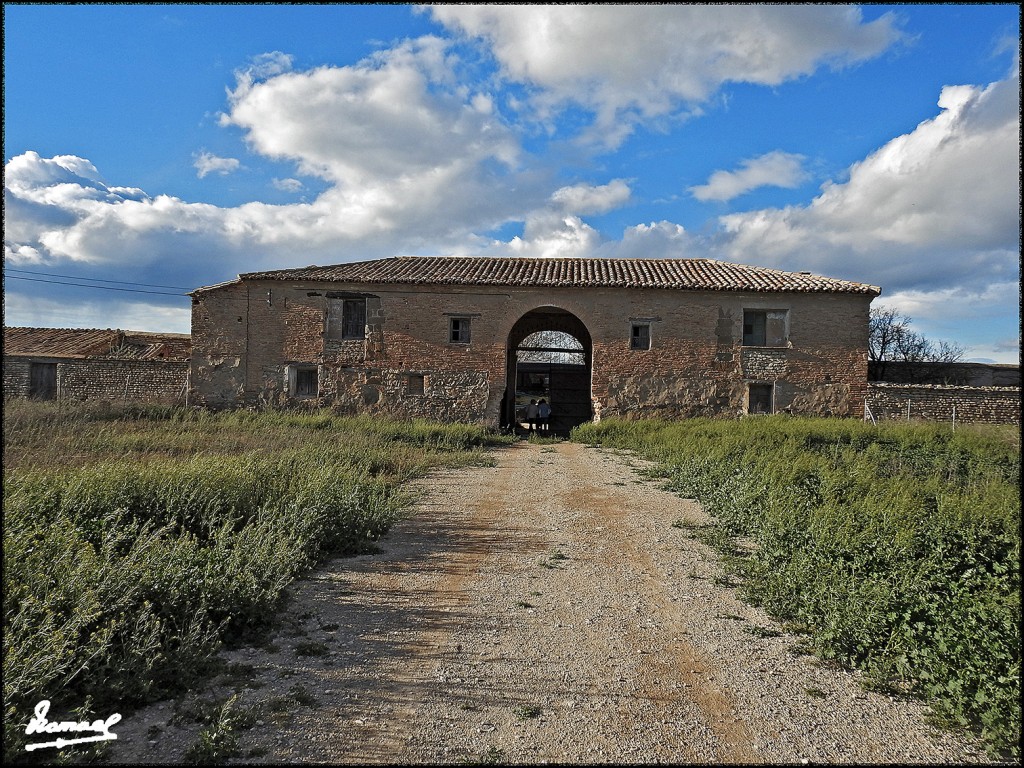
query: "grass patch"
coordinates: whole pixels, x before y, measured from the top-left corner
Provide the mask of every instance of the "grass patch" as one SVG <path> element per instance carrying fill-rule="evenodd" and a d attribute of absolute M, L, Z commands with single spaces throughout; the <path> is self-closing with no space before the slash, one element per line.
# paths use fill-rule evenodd
<path fill-rule="evenodd" d="M 412 502 L 405 483 L 434 467 L 487 463 L 486 447 L 512 442 L 472 426 L 281 411 L 212 413 L 178 408 L 128 406 L 121 409 L 8 399 L 4 411 L 4 531 L 3 576 L 5 624 L 3 675 L 5 760 L 24 759 L 24 726 L 38 700 L 89 701 L 96 711 L 136 706 L 177 693 L 214 672 L 213 662 L 220 647 L 263 641 L 280 612 L 285 586 L 327 557 L 368 551 Z M 214 728 L 195 749 L 200 757 L 226 752 L 229 739 Z M 299 646 L 315 656 L 327 646 L 306 641 Z"/>
<path fill-rule="evenodd" d="M 633 451 L 656 465 L 648 471 L 681 497 L 699 500 L 714 524 L 693 528 L 693 536 L 723 552 L 728 577 L 715 582 L 738 586 L 745 598 L 810 636 L 798 651 L 813 649 L 822 658 L 864 671 L 871 684 L 905 692 L 928 701 L 938 719 L 978 734 L 994 753 L 1018 756 L 1021 731 L 1020 684 L 1021 613 L 1020 436 L 1018 428 L 921 424 L 886 423 L 876 426 L 853 420 L 771 417 L 728 421 L 701 419 L 674 422 L 606 420 L 574 430 L 574 440 Z"/>

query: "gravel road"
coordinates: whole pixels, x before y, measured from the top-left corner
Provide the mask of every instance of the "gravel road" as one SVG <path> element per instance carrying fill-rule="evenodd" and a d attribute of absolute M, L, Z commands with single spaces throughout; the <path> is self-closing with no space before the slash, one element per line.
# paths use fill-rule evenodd
<path fill-rule="evenodd" d="M 800 638 L 786 633 L 762 611 L 739 602 L 713 551 L 673 522 L 705 522 L 700 506 L 670 494 L 634 471 L 642 463 L 626 454 L 566 442 L 548 446 L 522 442 L 496 453 L 497 466 L 441 471 L 418 483 L 422 496 L 412 516 L 396 525 L 375 554 L 332 561 L 293 588 L 285 626 L 268 647 L 227 653 L 235 677 L 222 678 L 208 693 L 221 699 L 233 689 L 242 692 L 236 711 L 253 713 L 238 730 L 240 762 L 393 763 L 989 763 L 983 751 L 956 736 L 929 728 L 922 705 L 862 689 L 856 676 L 800 652 Z M 121 723 L 112 761 L 178 762 L 200 728 L 181 715 L 189 706 L 182 702 L 152 706 Z"/>

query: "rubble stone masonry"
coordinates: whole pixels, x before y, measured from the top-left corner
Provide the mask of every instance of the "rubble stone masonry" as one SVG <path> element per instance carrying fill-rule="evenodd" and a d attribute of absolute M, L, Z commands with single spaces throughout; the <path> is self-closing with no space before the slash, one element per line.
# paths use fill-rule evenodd
<path fill-rule="evenodd" d="M 899 420 L 914 419 L 952 423 L 955 414 L 956 422 L 1021 425 L 1021 387 L 981 387 L 942 385 L 923 385 L 880 383 L 870 383 L 868 390 L 868 408 L 876 420 Z"/>
<path fill-rule="evenodd" d="M 27 359 L 5 356 L 3 364 L 3 387 L 5 396 L 29 396 L 31 364 L 37 361 L 56 363 L 56 398 L 64 400 L 104 400 L 112 402 L 156 402 L 169 404 L 184 403 L 189 367 L 188 361 L 145 360 L 98 358 L 47 360 L 43 358 Z"/>

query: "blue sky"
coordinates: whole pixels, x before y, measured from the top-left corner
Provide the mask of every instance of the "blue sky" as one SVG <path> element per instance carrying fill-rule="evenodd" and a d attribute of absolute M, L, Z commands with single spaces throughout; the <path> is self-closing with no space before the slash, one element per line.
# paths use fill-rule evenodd
<path fill-rule="evenodd" d="M 188 332 L 189 302 L 182 291 L 232 279 L 240 272 L 405 255 L 597 256 L 713 258 L 855 280 L 883 287 L 874 305 L 899 308 L 928 337 L 962 344 L 968 359 L 1019 362 L 1020 204 L 1019 11 L 1015 5 L 754 6 L 4 5 L 5 324 Z"/>

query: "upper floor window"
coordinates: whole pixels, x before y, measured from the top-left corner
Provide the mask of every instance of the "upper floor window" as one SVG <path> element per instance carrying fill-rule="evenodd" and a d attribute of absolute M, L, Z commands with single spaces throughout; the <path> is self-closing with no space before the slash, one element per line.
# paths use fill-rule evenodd
<path fill-rule="evenodd" d="M 450 343 L 470 343 L 471 337 L 471 320 L 467 318 L 450 317 L 449 320 L 449 339 Z"/>
<path fill-rule="evenodd" d="M 784 347 L 788 346 L 788 310 L 744 310 L 743 317 L 743 346 L 753 346 Z"/>
<path fill-rule="evenodd" d="M 650 329 L 651 327 L 649 323 L 633 323 L 631 327 L 631 342 L 630 347 L 634 350 L 648 350 L 651 346 L 651 336 Z"/>
<path fill-rule="evenodd" d="M 361 298 L 328 298 L 328 317 L 326 338 L 336 340 L 360 340 L 365 338 L 366 312 L 366 300 Z"/>

